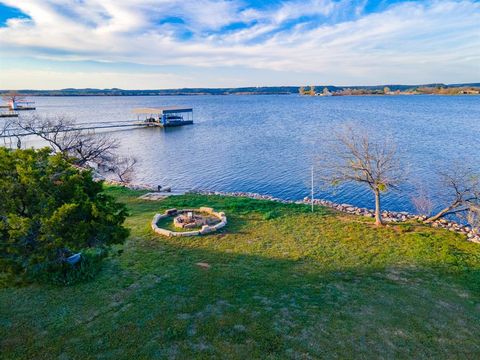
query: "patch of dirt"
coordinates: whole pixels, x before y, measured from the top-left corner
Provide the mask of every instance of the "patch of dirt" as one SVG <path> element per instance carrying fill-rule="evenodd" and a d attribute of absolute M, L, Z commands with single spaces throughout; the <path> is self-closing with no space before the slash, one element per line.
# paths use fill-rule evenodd
<path fill-rule="evenodd" d="M 212 266 L 210 264 L 203 262 L 199 262 L 195 264 L 197 266 L 203 269 L 208 269 Z"/>
<path fill-rule="evenodd" d="M 164 194 L 155 192 L 150 192 L 152 193 L 147 193 L 139 197 L 138 198 L 138 199 L 143 200 L 155 201 L 159 201 L 163 200 L 169 196 Z"/>

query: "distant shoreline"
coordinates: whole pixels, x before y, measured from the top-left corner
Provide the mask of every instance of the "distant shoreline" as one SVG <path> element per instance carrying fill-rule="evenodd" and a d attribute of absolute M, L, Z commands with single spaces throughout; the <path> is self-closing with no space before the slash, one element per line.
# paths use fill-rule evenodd
<path fill-rule="evenodd" d="M 26 94 L 23 96 L 34 97 L 128 97 L 163 96 L 167 97 L 180 96 L 184 97 L 207 96 L 262 96 L 275 95 L 288 96 L 311 97 L 307 95 L 301 95 L 293 93 L 253 93 L 247 94 L 243 93 L 225 94 L 211 94 L 207 93 L 205 94 L 124 94 L 120 95 L 116 94 Z M 406 96 L 443 96 L 447 97 L 452 96 L 463 96 L 467 97 L 472 96 L 479 96 L 480 92 L 477 94 L 424 94 L 420 93 L 416 94 L 403 93 L 395 94 L 358 94 L 332 95 L 328 97 L 356 97 L 360 96 L 371 97 L 383 97 Z M 322 95 L 315 95 L 314 97 L 327 97 Z M 0 96 L 7 93 L 0 93 Z M 23 95 L 25 93 L 19 93 Z"/>
<path fill-rule="evenodd" d="M 87 88 L 72 88 L 52 90 L 36 90 L 32 89 L 10 90 L 0 90 L 0 95 L 6 95 L 13 92 L 26 96 L 195 96 L 218 95 L 279 95 L 326 96 L 390 95 L 420 95 L 424 94 L 447 95 L 480 95 L 480 82 L 478 83 L 444 84 L 443 83 L 412 85 L 386 85 L 364 86 L 341 86 L 325 85 L 303 86 L 277 86 L 255 87 L 220 88 L 185 88 L 169 89 L 133 90 L 114 88 L 107 89 Z"/>

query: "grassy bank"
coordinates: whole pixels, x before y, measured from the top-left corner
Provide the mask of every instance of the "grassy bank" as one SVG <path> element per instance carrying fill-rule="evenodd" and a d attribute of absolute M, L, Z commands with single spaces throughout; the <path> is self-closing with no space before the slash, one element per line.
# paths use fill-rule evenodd
<path fill-rule="evenodd" d="M 95 280 L 66 288 L 38 285 L 0 289 L 0 357 L 8 359 L 71 359 L 218 358 L 249 359 L 354 358 L 480 358 L 480 246 L 463 240 L 460 235 L 412 223 L 377 229 L 370 219 L 337 214 L 318 207 L 313 215 L 305 205 L 287 205 L 248 199 L 192 195 L 173 197 L 160 202 L 141 201 L 136 198 L 140 193 L 112 187 L 109 192 L 128 204 L 131 215 L 126 222 L 132 235 L 124 246 L 116 248 Z M 229 223 L 225 229 L 212 235 L 192 238 L 163 238 L 152 233 L 148 225 L 155 213 L 173 207 L 181 208 L 208 206 L 227 212 Z M 210 264 L 209 270 L 197 266 L 198 261 Z"/>

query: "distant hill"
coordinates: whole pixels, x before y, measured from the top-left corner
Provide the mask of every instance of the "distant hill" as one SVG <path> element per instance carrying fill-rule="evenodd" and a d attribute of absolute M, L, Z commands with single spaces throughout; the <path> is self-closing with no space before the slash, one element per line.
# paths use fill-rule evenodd
<path fill-rule="evenodd" d="M 166 96 L 181 95 L 241 95 L 245 94 L 252 95 L 291 94 L 298 94 L 300 86 L 275 86 L 273 87 L 250 87 L 228 88 L 190 88 L 168 89 L 142 90 L 133 90 L 114 88 L 107 89 L 85 88 L 82 89 L 70 88 L 55 90 L 33 90 L 29 89 L 17 90 L 18 93 L 31 96 L 149 96 L 162 95 Z M 476 87 L 480 87 L 480 83 L 449 84 L 436 83 L 432 84 L 412 85 L 391 84 L 371 86 L 343 86 L 321 85 L 314 85 L 317 91 L 320 91 L 326 87 L 331 92 L 340 92 L 348 89 L 357 90 L 382 91 L 386 86 L 392 91 L 405 91 L 420 88 L 433 88 Z M 0 95 L 8 93 L 11 90 L 0 90 Z"/>

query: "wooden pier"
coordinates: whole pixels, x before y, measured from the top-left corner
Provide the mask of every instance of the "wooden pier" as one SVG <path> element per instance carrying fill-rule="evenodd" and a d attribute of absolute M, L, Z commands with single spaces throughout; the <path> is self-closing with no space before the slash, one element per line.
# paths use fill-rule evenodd
<path fill-rule="evenodd" d="M 95 122 L 83 123 L 76 123 L 61 132 L 79 131 L 103 129 L 128 128 L 153 127 L 173 127 L 193 124 L 193 109 L 181 107 L 163 107 L 161 108 L 149 108 L 135 109 L 134 112 L 138 115 L 136 120 Z M 17 126 L 18 127 L 5 128 L 0 134 L 0 138 L 21 137 L 35 135 L 35 132 L 26 130 Z M 41 131 L 45 134 L 57 132 L 57 130 Z M 140 119 L 140 115 L 145 115 L 145 119 Z M 185 120 L 185 113 L 188 118 Z"/>
<path fill-rule="evenodd" d="M 5 118 L 18 117 L 18 113 L 10 112 L 6 112 L 8 113 L 0 113 L 0 118 Z"/>
<path fill-rule="evenodd" d="M 75 124 L 70 128 L 64 130 L 61 132 L 81 131 L 88 130 L 122 128 L 143 127 L 152 126 L 148 124 L 131 121 L 118 121 L 116 122 L 78 123 Z M 17 137 L 23 137 L 33 135 L 35 135 L 35 132 L 27 131 L 21 128 L 9 128 L 2 134 L 0 134 L 0 138 Z M 42 133 L 52 133 L 57 131 L 51 130 L 53 131 L 42 131 Z"/>
<path fill-rule="evenodd" d="M 23 111 L 36 110 L 35 104 L 34 102 L 24 101 L 19 101 L 11 100 L 8 105 L 7 107 L 12 111 Z"/>

